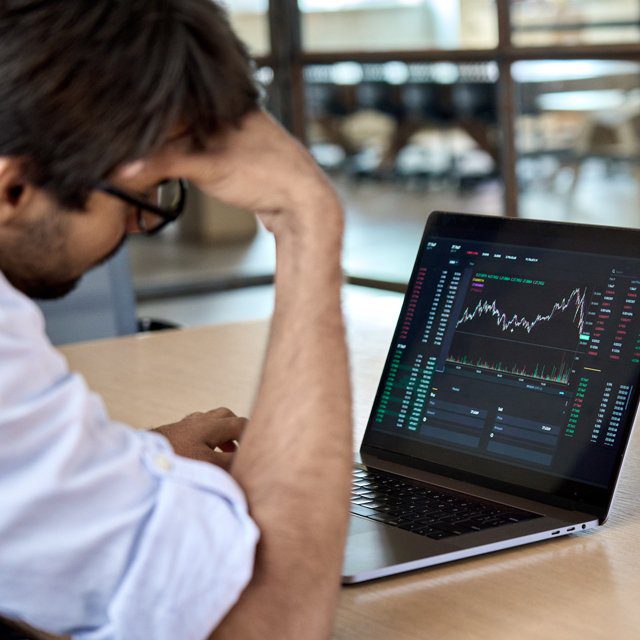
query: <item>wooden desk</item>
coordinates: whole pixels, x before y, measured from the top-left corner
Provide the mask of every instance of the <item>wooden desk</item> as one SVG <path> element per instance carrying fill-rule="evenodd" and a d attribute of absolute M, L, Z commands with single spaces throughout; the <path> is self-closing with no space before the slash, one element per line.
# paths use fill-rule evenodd
<path fill-rule="evenodd" d="M 558 636 L 564 639 L 636 639 L 640 637 L 640 460 L 640 441 L 635 437 L 623 474 L 617 500 L 608 525 L 595 533 L 581 534 L 358 586 L 343 589 L 333 638 L 359 640 L 478 639 L 539 640 Z M 92 387 L 103 395 L 113 417 L 137 426 L 157 425 L 177 420 L 189 412 L 225 405 L 245 415 L 249 410 L 267 335 L 267 323 L 260 322 L 195 329 L 77 345 L 63 349 L 73 369 L 83 372 Z M 390 313 L 375 320 L 365 315 L 354 317 L 350 327 L 355 393 L 356 437 L 360 439 L 392 332 L 393 320 Z"/>

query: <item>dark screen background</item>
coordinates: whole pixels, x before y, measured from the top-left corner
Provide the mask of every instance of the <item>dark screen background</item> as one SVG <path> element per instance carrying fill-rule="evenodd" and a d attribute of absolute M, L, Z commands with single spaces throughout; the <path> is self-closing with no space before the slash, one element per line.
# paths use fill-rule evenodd
<path fill-rule="evenodd" d="M 640 290 L 640 260 L 492 241 L 440 236 L 436 229 L 423 243 L 364 441 L 372 441 L 376 434 L 391 436 L 384 443 L 400 453 L 504 480 L 518 480 L 518 470 L 546 479 L 545 491 L 563 479 L 607 488 L 618 471 L 620 454 L 626 443 L 635 407 L 634 399 L 640 371 L 640 331 L 638 301 Z"/>

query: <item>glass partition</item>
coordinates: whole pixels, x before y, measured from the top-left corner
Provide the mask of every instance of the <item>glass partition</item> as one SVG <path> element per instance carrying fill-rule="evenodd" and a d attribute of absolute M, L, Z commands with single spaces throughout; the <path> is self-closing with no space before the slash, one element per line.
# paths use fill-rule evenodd
<path fill-rule="evenodd" d="M 223 2 L 229 12 L 232 26 L 241 39 L 247 44 L 253 56 L 263 56 L 268 54 L 270 50 L 268 19 L 268 0 L 227 0 Z"/>
<path fill-rule="evenodd" d="M 542 46 L 636 42 L 640 41 L 640 3 L 636 0 L 511 0 L 512 27 L 513 31 L 512 40 L 516 46 Z"/>
<path fill-rule="evenodd" d="M 520 193 L 520 211 L 522 216 L 621 225 L 637 226 L 640 216 L 640 63 L 622 61 L 583 60 L 579 61 L 523 61 L 513 64 L 513 74 L 517 89 L 517 147 L 519 158 L 517 167 Z"/>
<path fill-rule="evenodd" d="M 499 176 L 497 93 L 498 70 L 496 63 L 404 63 L 396 60 L 385 64 L 364 64 L 349 61 L 337 64 L 307 66 L 304 73 L 307 108 L 307 135 L 312 153 L 333 179 L 346 207 L 345 269 L 349 275 L 369 280 L 404 282 L 408 277 L 427 214 L 436 209 L 497 214 L 502 213 L 502 187 Z"/>
<path fill-rule="evenodd" d="M 494 0 L 298 0 L 302 16 L 303 48 L 315 52 L 340 51 L 359 51 L 494 48 L 497 43 L 497 20 Z"/>

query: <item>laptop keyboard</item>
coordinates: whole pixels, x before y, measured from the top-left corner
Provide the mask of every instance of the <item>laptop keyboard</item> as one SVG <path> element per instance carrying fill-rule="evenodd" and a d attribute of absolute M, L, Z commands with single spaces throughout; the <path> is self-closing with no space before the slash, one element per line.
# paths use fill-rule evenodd
<path fill-rule="evenodd" d="M 482 500 L 412 481 L 393 474 L 368 469 L 354 468 L 351 513 L 437 540 L 448 537 L 461 535 L 541 517 L 537 514 L 511 508 L 504 505 Z"/>

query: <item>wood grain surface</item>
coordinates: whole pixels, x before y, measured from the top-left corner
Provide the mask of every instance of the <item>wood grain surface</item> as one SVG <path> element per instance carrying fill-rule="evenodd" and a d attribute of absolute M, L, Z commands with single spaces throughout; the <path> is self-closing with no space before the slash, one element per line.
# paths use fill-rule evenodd
<path fill-rule="evenodd" d="M 343 588 L 333 637 L 340 640 L 497 639 L 537 640 L 559 636 L 564 639 L 640 639 L 640 503 L 638 491 L 640 476 L 638 437 L 632 441 L 609 523 L 598 530 L 361 585 Z M 248 416 L 257 384 L 268 333 L 267 321 L 168 332 L 75 345 L 63 349 L 73 369 L 84 373 L 91 387 L 103 395 L 112 417 L 142 428 L 174 421 L 193 411 L 225 406 Z M 393 324 L 388 317 L 363 314 L 350 319 L 349 329 L 354 387 L 356 440 L 361 438 L 390 339 Z"/>

